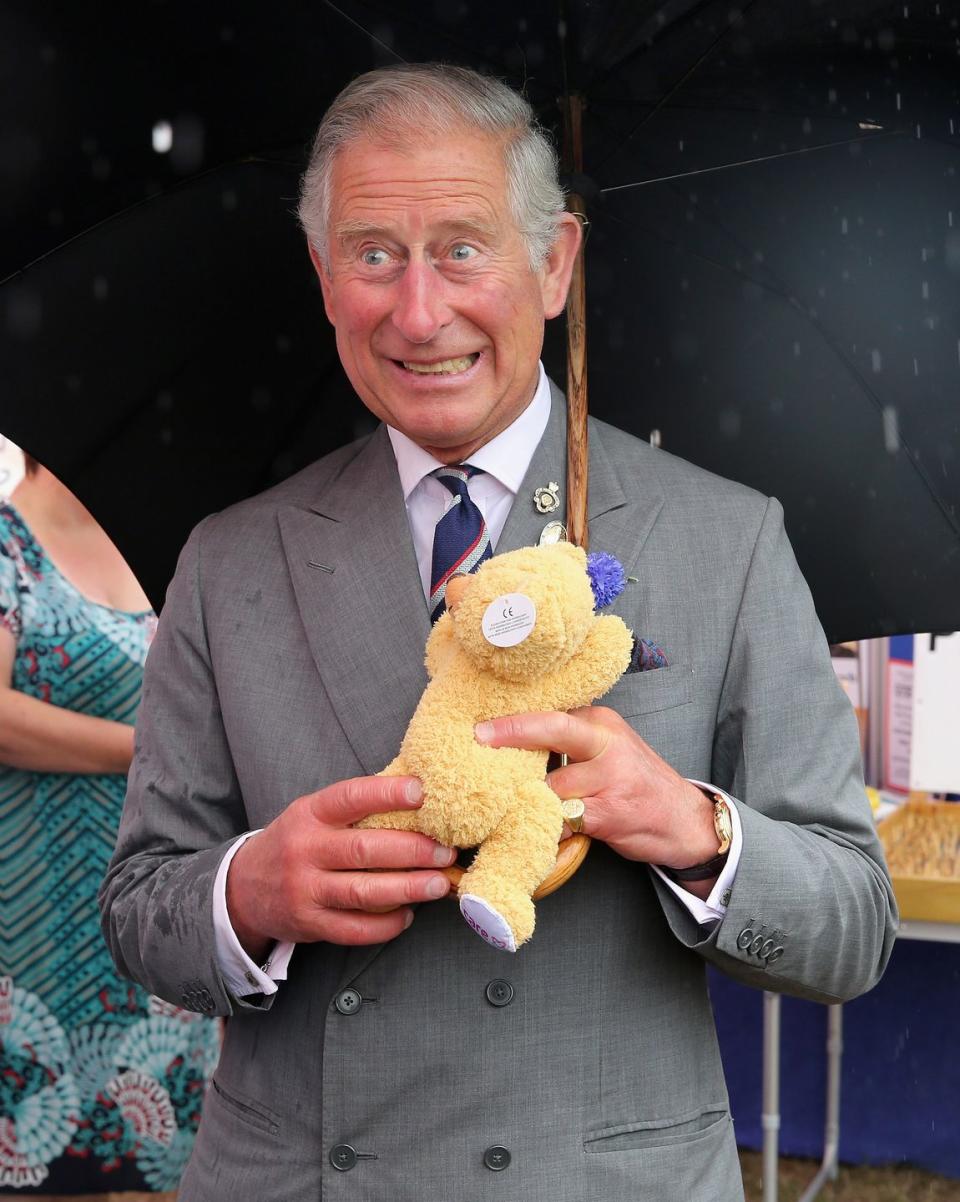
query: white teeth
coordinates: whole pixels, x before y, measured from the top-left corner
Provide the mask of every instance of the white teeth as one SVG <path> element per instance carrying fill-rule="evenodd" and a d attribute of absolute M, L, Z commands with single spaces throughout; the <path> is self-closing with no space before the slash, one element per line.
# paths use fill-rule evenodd
<path fill-rule="evenodd" d="M 429 364 L 403 361 L 403 366 L 408 370 L 421 374 L 456 374 L 467 370 L 475 360 L 476 356 L 470 355 Z"/>

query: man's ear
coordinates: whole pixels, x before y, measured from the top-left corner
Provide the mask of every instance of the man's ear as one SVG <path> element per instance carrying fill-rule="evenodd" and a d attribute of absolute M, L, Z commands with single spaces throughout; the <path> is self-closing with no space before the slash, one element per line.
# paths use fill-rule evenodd
<path fill-rule="evenodd" d="M 577 254 L 580 248 L 582 237 L 580 222 L 573 213 L 562 213 L 559 219 L 557 237 L 540 271 L 541 290 L 545 317 L 549 319 L 557 316 L 563 311 Z"/>
<path fill-rule="evenodd" d="M 332 284 L 328 273 L 322 262 L 314 245 L 308 239 L 308 250 L 310 258 L 319 279 L 326 314 L 331 324 L 336 326 L 332 300 Z"/>

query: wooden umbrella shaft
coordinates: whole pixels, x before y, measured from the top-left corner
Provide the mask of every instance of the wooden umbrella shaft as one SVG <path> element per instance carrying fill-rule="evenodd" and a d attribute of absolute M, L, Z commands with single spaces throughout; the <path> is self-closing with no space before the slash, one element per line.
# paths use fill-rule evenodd
<path fill-rule="evenodd" d="M 568 413 L 567 442 L 567 539 L 587 551 L 589 540 L 587 518 L 588 487 L 587 358 L 585 319 L 585 293 L 584 252 L 582 243 L 575 263 L 567 305 L 567 391 Z M 572 211 L 583 212 L 581 198 L 572 193 L 568 200 Z"/>
<path fill-rule="evenodd" d="M 567 444 L 567 539 L 587 551 L 589 541 L 587 520 L 588 482 L 587 370 L 584 246 L 582 241 L 574 267 L 567 304 L 567 391 L 568 413 Z M 574 95 L 568 98 L 566 140 L 568 162 L 575 173 L 582 173 L 582 103 L 579 96 Z M 568 210 L 583 216 L 586 209 L 581 195 L 570 193 L 567 202 Z"/>

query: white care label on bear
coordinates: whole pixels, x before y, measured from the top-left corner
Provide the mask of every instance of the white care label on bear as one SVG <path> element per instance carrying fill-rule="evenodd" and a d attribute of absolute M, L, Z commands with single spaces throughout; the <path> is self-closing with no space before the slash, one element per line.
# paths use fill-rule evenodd
<path fill-rule="evenodd" d="M 482 620 L 482 632 L 486 640 L 491 644 L 498 647 L 512 647 L 524 641 L 534 629 L 536 618 L 536 606 L 533 599 L 523 594 L 513 593 L 498 597 L 487 607 Z"/>

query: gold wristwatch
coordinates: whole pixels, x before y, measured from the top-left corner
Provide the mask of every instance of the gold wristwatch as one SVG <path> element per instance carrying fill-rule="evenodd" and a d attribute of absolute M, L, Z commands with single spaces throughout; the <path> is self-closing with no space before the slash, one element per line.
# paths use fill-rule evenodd
<path fill-rule="evenodd" d="M 714 826 L 719 842 L 717 855 L 725 855 L 729 850 L 732 841 L 733 831 L 732 821 L 729 804 L 723 796 L 718 793 L 710 791 L 706 793 L 714 803 Z"/>
<path fill-rule="evenodd" d="M 688 881 L 705 880 L 719 875 L 726 861 L 726 857 L 732 841 L 733 829 L 729 804 L 723 796 L 715 791 L 698 786 L 713 803 L 714 809 L 714 828 L 719 841 L 717 853 L 709 861 L 684 869 L 662 868 L 675 881 Z"/>

